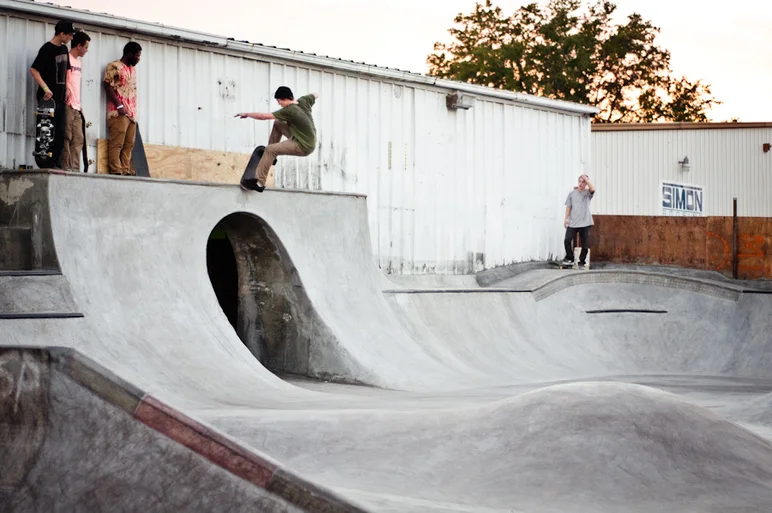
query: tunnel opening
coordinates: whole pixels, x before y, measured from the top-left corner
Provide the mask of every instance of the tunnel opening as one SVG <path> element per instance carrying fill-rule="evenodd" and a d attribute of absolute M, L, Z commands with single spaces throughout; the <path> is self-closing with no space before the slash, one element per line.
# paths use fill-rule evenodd
<path fill-rule="evenodd" d="M 260 363 L 274 373 L 309 376 L 309 344 L 315 336 L 317 323 L 295 268 L 286 250 L 272 229 L 260 218 L 248 213 L 233 213 L 221 220 L 211 232 L 207 244 L 207 267 L 210 280 L 223 312 L 243 343 Z"/>
<path fill-rule="evenodd" d="M 233 251 L 231 243 L 222 227 L 218 224 L 210 234 L 207 244 L 206 258 L 208 274 L 218 301 L 229 322 L 236 329 L 238 316 L 238 274 L 235 255 Z"/>

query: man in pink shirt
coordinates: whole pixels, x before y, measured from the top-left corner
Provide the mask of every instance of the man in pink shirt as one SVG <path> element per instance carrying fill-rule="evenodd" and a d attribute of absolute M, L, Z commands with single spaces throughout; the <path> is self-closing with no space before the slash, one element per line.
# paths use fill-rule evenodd
<path fill-rule="evenodd" d="M 109 136 L 108 141 L 108 170 L 109 174 L 130 175 L 136 174 L 131 165 L 131 156 L 135 141 L 137 116 L 137 88 L 135 67 L 140 61 L 142 49 L 138 43 L 130 42 L 125 45 L 122 58 L 108 64 L 105 71 L 103 85 L 108 98 L 107 107 L 107 119 Z"/>
<path fill-rule="evenodd" d="M 85 118 L 82 112 L 81 97 L 82 65 L 82 58 L 88 52 L 90 37 L 84 32 L 76 32 L 72 39 L 69 55 L 69 67 L 66 76 L 65 112 L 66 118 L 65 141 L 61 156 L 62 169 L 75 172 L 80 171 L 80 155 L 83 150 L 85 142 Z M 84 162 L 86 170 L 89 163 Z"/>

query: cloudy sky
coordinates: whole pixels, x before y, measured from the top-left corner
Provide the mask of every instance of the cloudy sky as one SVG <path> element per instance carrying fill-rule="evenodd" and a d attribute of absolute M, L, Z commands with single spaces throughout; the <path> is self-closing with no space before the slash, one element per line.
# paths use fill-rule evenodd
<path fill-rule="evenodd" d="M 190 9 L 190 2 L 178 0 L 54 0 L 53 3 L 147 21 L 270 45 L 422 73 L 427 73 L 426 56 L 432 51 L 435 40 L 449 41 L 448 31 L 456 14 L 471 12 L 475 0 L 393 0 L 386 2 L 371 0 L 294 0 L 289 9 L 284 2 L 233 0 L 216 0 L 209 9 Z M 621 17 L 636 11 L 662 29 L 657 44 L 671 51 L 673 72 L 711 84 L 714 96 L 724 103 L 712 110 L 711 119 L 720 122 L 735 117 L 743 121 L 772 121 L 772 2 L 761 0 L 736 0 L 728 4 L 713 4 L 691 0 L 615 0 Z M 498 0 L 493 3 L 510 14 L 525 2 L 515 0 Z"/>

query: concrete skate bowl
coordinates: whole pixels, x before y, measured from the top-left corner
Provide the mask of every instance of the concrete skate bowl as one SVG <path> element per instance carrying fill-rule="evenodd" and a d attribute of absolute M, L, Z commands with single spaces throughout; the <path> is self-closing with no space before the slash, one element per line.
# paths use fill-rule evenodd
<path fill-rule="evenodd" d="M 616 273 L 616 284 L 606 275 L 600 282 L 557 288 L 537 301 L 538 294 L 487 290 L 390 292 L 387 296 L 392 309 L 413 335 L 433 344 L 444 341 L 446 352 L 436 351 L 437 358 L 466 362 L 467 372 L 490 375 L 500 386 L 453 392 L 454 403 L 425 400 L 422 414 L 401 412 L 390 416 L 365 415 L 349 420 L 347 429 L 366 432 L 370 444 L 381 448 L 364 448 L 361 455 L 388 485 L 349 471 L 329 485 L 370 491 L 352 495 L 382 511 L 516 511 L 542 512 L 573 511 L 769 511 L 772 506 L 772 446 L 769 441 L 772 365 L 771 296 L 740 291 L 717 284 L 690 282 L 691 291 L 681 280 L 651 275 L 640 283 L 625 283 L 624 273 Z M 312 439 L 331 441 L 324 454 L 329 465 L 342 470 L 352 455 L 335 435 L 335 420 L 314 419 Z M 382 476 L 390 468 L 399 468 L 398 475 Z M 399 498 L 385 489 L 399 490 Z"/>
<path fill-rule="evenodd" d="M 6 343 L 12 346 L 62 344 L 80 352 L 143 391 L 103 406 L 98 372 L 83 373 L 76 388 L 70 362 L 48 380 L 52 408 L 45 418 L 17 407 L 24 392 L 32 406 L 40 396 L 20 387 L 23 373 L 0 374 L 0 409 L 29 412 L 22 444 L 41 449 L 0 475 L 4 491 L 27 479 L 33 493 L 52 492 L 43 506 L 19 506 L 18 511 L 55 511 L 57 489 L 70 487 L 60 511 L 94 510 L 111 482 L 120 488 L 103 510 L 194 511 L 241 510 L 233 501 L 274 500 L 234 478 L 244 459 L 219 470 L 200 460 L 202 446 L 192 446 L 188 433 L 222 432 L 217 451 L 247 459 L 257 453 L 305 482 L 374 512 L 550 513 L 555 512 L 772 511 L 769 429 L 771 296 L 749 293 L 725 284 L 670 280 L 658 274 L 625 284 L 622 273 L 589 272 L 578 278 L 563 271 L 533 270 L 524 279 L 532 285 L 452 290 L 382 292 L 384 282 L 373 264 L 365 198 L 279 191 L 248 195 L 236 187 L 77 175 L 50 176 L 48 197 L 57 258 L 83 319 L 4 320 Z M 371 384 L 365 387 L 278 378 L 257 362 L 286 370 L 278 355 L 291 355 L 290 333 L 308 340 L 308 376 Z M 207 269 L 207 245 L 217 236 L 231 248 L 209 248 L 231 259 L 229 286 L 220 291 Z M 239 303 L 254 308 L 253 333 L 239 333 Z M 289 478 L 275 485 L 293 492 Z M 132 495 L 135 483 L 149 491 Z M 283 511 L 269 504 L 256 510 Z M 170 421 L 187 415 L 188 424 Z M 11 422 L 8 433 L 21 433 Z"/>
<path fill-rule="evenodd" d="M 529 383 L 623 375 L 667 374 L 691 376 L 718 376 L 729 378 L 772 380 L 772 295 L 722 284 L 653 274 L 610 272 L 601 274 L 583 274 L 583 284 L 566 277 L 554 280 L 554 272 L 529 290 L 513 291 L 509 288 L 456 291 L 391 291 L 386 294 L 393 311 L 416 337 L 445 346 L 456 361 L 463 361 L 470 370 L 497 377 L 500 383 Z"/>

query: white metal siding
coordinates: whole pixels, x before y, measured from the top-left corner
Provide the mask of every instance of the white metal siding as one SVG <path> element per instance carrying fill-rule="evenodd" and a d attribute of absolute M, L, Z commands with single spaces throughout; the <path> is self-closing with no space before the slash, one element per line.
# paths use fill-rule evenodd
<path fill-rule="evenodd" d="M 367 193 L 372 246 L 380 268 L 391 273 L 466 273 L 509 263 L 560 255 L 563 234 L 562 217 L 564 199 L 589 160 L 589 119 L 579 114 L 543 109 L 478 94 L 472 110 L 448 111 L 444 101 L 449 89 L 319 67 L 307 66 L 148 37 L 135 36 L 144 49 L 137 70 L 139 86 L 139 122 L 145 143 L 247 153 L 267 140 L 271 123 L 233 118 L 235 112 L 276 110 L 273 92 L 279 85 L 289 85 L 298 96 L 312 91 L 321 94 L 313 111 L 318 131 L 318 149 L 308 158 L 281 157 L 276 168 L 277 187 Z M 0 14 L 5 51 L 0 54 L 0 92 L 5 120 L 0 136 L 0 165 L 34 164 L 32 157 L 34 126 L 32 114 L 35 87 L 28 70 L 38 48 L 53 35 L 53 25 L 30 16 Z M 100 85 L 105 64 L 120 57 L 128 37 L 106 27 L 84 26 L 93 40 L 83 63 L 83 101 L 86 118 L 94 124 L 88 129 L 91 157 L 95 155 L 97 138 L 106 138 L 105 97 Z"/>
<path fill-rule="evenodd" d="M 772 128 L 737 128 L 718 129 L 643 130 L 629 131 L 600 131 L 592 133 L 593 165 L 590 174 L 599 190 L 593 202 L 595 213 L 623 215 L 661 215 L 659 183 L 664 180 L 701 185 L 704 189 L 704 215 L 726 216 L 732 214 L 732 197 L 738 197 L 738 215 L 772 217 L 772 152 L 762 153 L 763 144 L 772 142 Z M 679 163 L 687 155 L 692 169 L 682 172 Z"/>

